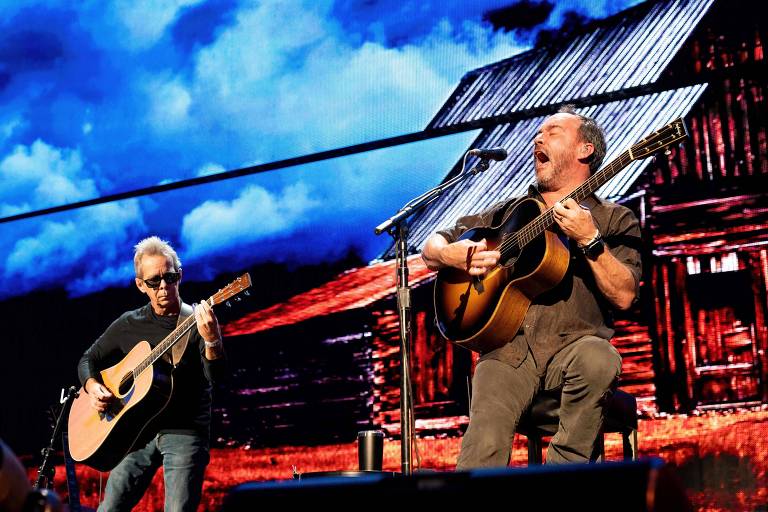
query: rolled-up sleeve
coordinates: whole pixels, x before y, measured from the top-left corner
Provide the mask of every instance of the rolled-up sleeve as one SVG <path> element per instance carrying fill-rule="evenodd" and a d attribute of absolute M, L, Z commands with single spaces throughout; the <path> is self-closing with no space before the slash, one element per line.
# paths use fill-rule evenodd
<path fill-rule="evenodd" d="M 641 232 L 639 221 L 632 211 L 624 207 L 619 207 L 612 212 L 609 231 L 604 234 L 605 241 L 614 257 L 628 268 L 634 278 L 635 286 L 635 297 L 639 297 L 639 285 L 642 273 L 641 248 L 642 250 Z"/>

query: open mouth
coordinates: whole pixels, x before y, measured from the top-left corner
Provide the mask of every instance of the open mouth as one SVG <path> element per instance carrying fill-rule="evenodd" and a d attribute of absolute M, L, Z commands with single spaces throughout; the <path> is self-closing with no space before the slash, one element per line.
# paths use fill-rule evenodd
<path fill-rule="evenodd" d="M 534 156 L 537 161 L 538 162 L 543 164 L 549 162 L 549 158 L 543 151 L 537 150 L 538 151 L 534 151 Z"/>

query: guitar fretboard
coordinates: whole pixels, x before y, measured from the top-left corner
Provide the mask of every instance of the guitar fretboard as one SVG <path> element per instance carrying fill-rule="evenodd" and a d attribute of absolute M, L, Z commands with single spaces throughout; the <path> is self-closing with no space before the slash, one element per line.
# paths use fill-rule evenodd
<path fill-rule="evenodd" d="M 555 223 L 553 209 L 549 208 L 499 246 L 502 256 L 502 260 L 508 259 L 512 252 L 519 253 L 523 248 Z M 607 165 L 592 175 L 564 198 L 561 202 L 571 198 L 580 203 L 588 197 L 630 163 L 633 159 L 628 149 Z"/>
<path fill-rule="evenodd" d="M 134 380 L 145 370 L 156 362 L 197 323 L 193 313 L 183 321 L 163 340 L 157 345 L 143 361 L 132 370 Z M 232 282 L 226 287 L 208 298 L 206 302 L 212 307 L 244 291 L 251 286 L 251 279 L 249 274 L 245 273 Z"/>
<path fill-rule="evenodd" d="M 684 140 L 688 135 L 682 117 L 646 137 L 621 154 L 607 165 L 592 175 L 565 197 L 562 201 L 573 198 L 579 204 L 634 160 L 646 158 L 676 142 Z M 502 261 L 507 259 L 514 253 L 518 253 L 529 243 L 548 229 L 555 223 L 553 209 L 549 208 L 528 224 L 504 241 L 498 248 L 501 253 Z"/>
<path fill-rule="evenodd" d="M 188 333 L 191 328 L 196 324 L 195 315 L 191 314 L 174 329 L 166 338 L 153 348 L 149 355 L 133 370 L 134 380 L 147 368 L 156 362 L 177 342 Z M 207 302 L 213 306 L 213 298 L 209 298 Z"/>

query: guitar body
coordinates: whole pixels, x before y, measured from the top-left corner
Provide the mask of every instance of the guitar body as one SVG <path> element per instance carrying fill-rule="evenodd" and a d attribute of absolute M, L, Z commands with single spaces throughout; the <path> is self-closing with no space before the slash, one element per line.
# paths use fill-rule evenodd
<path fill-rule="evenodd" d="M 117 397 L 112 406 L 106 413 L 100 413 L 91 406 L 87 393 L 81 388 L 77 399 L 73 402 L 68 421 L 69 445 L 72 457 L 75 461 L 82 462 L 100 471 L 108 471 L 115 467 L 130 450 L 148 423 L 164 409 L 170 399 L 173 385 L 170 365 L 160 359 L 140 373 L 133 382 L 132 372 L 150 355 L 152 349 L 148 342 L 142 340 L 117 364 L 100 372 L 103 384 Z"/>
<path fill-rule="evenodd" d="M 437 325 L 444 337 L 456 344 L 473 351 L 484 353 L 502 346 L 510 340 L 520 328 L 528 308 L 535 297 L 557 285 L 566 274 L 570 257 L 568 248 L 555 232 L 547 230 L 517 251 L 505 256 L 505 260 L 482 277 L 471 276 L 466 272 L 452 267 L 439 270 L 435 283 L 434 298 Z M 511 236 L 530 223 L 546 210 L 546 206 L 538 200 L 528 198 L 519 202 L 504 218 L 498 227 L 468 229 L 460 238 L 475 241 L 486 239 L 489 250 L 495 250 Z"/>

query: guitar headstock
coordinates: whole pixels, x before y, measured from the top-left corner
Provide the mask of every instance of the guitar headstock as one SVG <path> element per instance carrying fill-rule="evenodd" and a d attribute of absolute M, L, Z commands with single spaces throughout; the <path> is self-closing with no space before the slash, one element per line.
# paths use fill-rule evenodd
<path fill-rule="evenodd" d="M 629 150 L 630 157 L 634 160 L 638 160 L 646 158 L 688 137 L 688 132 L 682 118 L 679 118 L 647 136 L 632 146 Z"/>
<path fill-rule="evenodd" d="M 211 297 L 211 305 L 215 305 L 225 301 L 251 287 L 252 283 L 249 273 L 246 272 L 230 283 L 224 288 L 220 290 Z"/>

